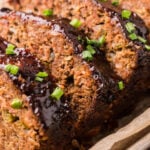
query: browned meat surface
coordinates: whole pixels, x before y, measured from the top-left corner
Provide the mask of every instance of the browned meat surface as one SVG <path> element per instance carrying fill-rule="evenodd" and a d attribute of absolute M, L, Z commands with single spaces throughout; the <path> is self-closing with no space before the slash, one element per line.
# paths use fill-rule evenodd
<path fill-rule="evenodd" d="M 109 61 L 113 69 L 121 78 L 127 82 L 129 82 L 132 77 L 135 79 L 140 74 L 140 59 L 149 59 L 149 55 L 150 54 L 146 52 L 140 42 L 129 40 L 128 36 L 127 32 L 125 28 L 125 23 L 132 21 L 135 25 L 137 30 L 137 34 L 145 38 L 146 38 L 147 31 L 144 28 L 144 23 L 134 14 L 129 20 L 125 20 L 120 17 L 120 12 L 114 8 L 109 3 L 105 2 L 99 2 L 96 0 L 71 0 L 73 1 L 65 0 L 56 0 L 50 1 L 40 0 L 34 1 L 36 0 L 23 0 L 19 1 L 11 0 L 8 3 L 4 0 L 2 6 L 7 6 L 28 12 L 33 12 L 38 14 L 42 14 L 43 10 L 50 8 L 53 9 L 54 14 L 58 16 L 63 17 L 70 19 L 77 18 L 83 23 L 80 29 L 84 30 L 90 39 L 98 39 L 104 34 L 106 39 L 106 44 L 104 48 L 101 48 L 101 50 L 105 50 L 107 59 Z M 148 81 L 149 79 L 149 73 L 144 72 L 148 75 L 140 76 L 141 80 L 144 78 Z M 143 87 L 146 89 L 150 84 L 150 83 L 146 83 L 149 85 Z M 112 9 L 114 9 L 119 13 L 117 13 Z M 137 78 L 137 82 L 141 82 L 139 80 Z M 142 53 L 143 56 L 138 56 Z M 137 5 L 141 2 L 138 1 Z M 143 58 L 147 56 L 148 58 Z M 136 75 L 134 74 L 136 70 Z M 146 82 L 143 80 L 142 82 Z M 141 66 L 144 67 L 144 65 Z M 137 88 L 140 89 L 140 87 Z M 146 72 L 146 67 L 145 70 Z"/>
<path fill-rule="evenodd" d="M 37 134 L 41 134 L 41 138 L 42 136 L 42 132 L 37 133 L 37 128 L 40 132 L 40 128 L 39 123 L 36 118 L 33 114 L 32 111 L 27 102 L 27 97 L 18 90 L 13 84 L 10 79 L 6 74 L 5 72 L 1 71 L 0 72 L 0 104 L 1 102 L 0 109 L 0 149 L 3 150 L 8 150 L 13 149 L 11 150 L 20 149 L 28 149 L 33 150 L 40 147 L 39 143 L 39 139 L 40 135 Z M 10 105 L 11 103 L 13 98 L 18 98 L 22 100 L 23 104 L 23 105 L 22 109 L 13 109 Z"/>
<path fill-rule="evenodd" d="M 133 0 L 120 0 L 120 7 L 123 9 L 127 9 L 137 13 L 144 21 L 149 29 L 150 29 L 150 5 L 149 0 L 135 0 L 137 1 Z"/>
<path fill-rule="evenodd" d="M 54 83 L 64 91 L 64 97 L 66 97 L 69 104 L 64 103 L 63 107 L 58 107 L 60 112 L 52 117 L 53 113 L 52 112 L 56 110 L 52 106 L 47 110 L 45 105 L 38 110 L 43 110 L 47 113 L 41 113 L 42 117 L 41 122 L 45 124 L 48 128 L 47 133 L 49 138 L 45 142 L 40 144 L 40 149 L 68 149 L 73 139 L 76 139 L 80 141 L 85 141 L 85 138 L 91 138 L 99 133 L 101 129 L 115 117 L 114 115 L 119 111 L 123 112 L 132 105 L 132 102 L 124 104 L 124 100 L 127 100 L 128 94 L 125 99 L 121 99 L 118 96 L 121 92 L 118 87 L 118 83 L 119 79 L 110 68 L 104 57 L 101 53 L 97 52 L 94 57 L 93 61 L 88 62 L 82 59 L 81 52 L 85 49 L 78 41 L 78 32 L 68 25 L 67 20 L 53 19 L 47 20 L 43 18 L 29 14 L 7 10 L 8 9 L 2 9 L 0 16 L 0 27 L 1 35 L 8 40 L 17 45 L 17 47 L 23 47 L 27 48 L 29 52 L 36 56 L 46 67 L 53 78 L 52 83 Z M 39 95 L 41 90 L 35 89 L 37 88 L 31 85 L 37 85 L 37 86 L 41 88 L 45 85 L 39 83 L 38 86 L 33 80 L 36 73 L 31 70 L 40 65 L 33 65 L 32 60 L 29 64 L 22 56 L 21 62 L 26 66 L 21 69 L 23 80 L 18 79 L 13 81 L 15 85 L 20 88 L 21 92 L 28 96 L 29 98 L 31 94 L 37 103 L 32 104 L 32 110 L 37 111 L 35 106 L 40 106 L 44 99 Z M 3 55 L 5 50 L 2 46 L 1 51 L 2 55 L 0 57 L 1 63 L 5 64 L 9 62 L 4 59 L 7 56 Z M 20 66 L 17 56 L 9 56 L 12 63 Z M 24 80 L 29 82 L 22 91 L 22 86 L 20 86 Z M 51 117 L 58 122 L 51 122 Z M 46 105 L 49 105 L 50 101 L 46 101 Z M 51 86 L 45 89 L 48 90 L 54 86 Z M 124 105 L 120 110 L 120 105 Z M 63 117 L 64 110 L 66 115 Z M 60 106 L 59 100 L 57 105 Z M 43 92 L 47 95 L 47 92 Z M 49 96 L 49 91 L 48 92 L 48 98 Z M 27 76 L 25 75 L 27 71 Z M 46 145 L 51 145 L 50 147 Z M 34 100 L 30 102 L 34 102 Z"/>
<path fill-rule="evenodd" d="M 73 144 L 77 138 L 81 143 L 87 138 L 95 136 L 101 129 L 117 116 L 130 108 L 134 101 L 132 95 L 135 90 L 143 89 L 147 89 L 150 84 L 150 75 L 148 71 L 150 64 L 150 54 L 148 50 L 144 49 L 144 44 L 138 41 L 133 41 L 129 40 L 127 32 L 125 28 L 125 24 L 130 21 L 134 23 L 136 28 L 136 34 L 141 36 L 146 39 L 147 31 L 142 21 L 135 14 L 128 20 L 122 20 L 119 11 L 116 9 L 117 13 L 107 5 L 101 4 L 96 1 L 89 0 L 85 1 L 78 0 L 69 2 L 65 0 L 61 2 L 56 0 L 48 2 L 49 1 L 30 1 L 30 6 L 28 0 L 16 1 L 10 1 L 12 0 L 6 2 L 13 8 L 26 11 L 33 11 L 38 14 L 48 7 L 54 9 L 54 13 L 60 17 L 65 17 L 70 19 L 77 18 L 82 21 L 82 25 L 80 29 L 85 31 L 90 39 L 97 39 L 104 35 L 106 39 L 106 44 L 99 49 L 104 51 L 107 59 L 116 73 L 122 78 L 120 79 L 114 74 L 101 51 L 97 52 L 94 56 L 93 61 L 86 61 L 82 59 L 82 52 L 86 48 L 78 41 L 79 35 L 83 38 L 78 31 L 72 28 L 67 20 L 63 19 L 48 18 L 46 19 L 33 15 L 20 12 L 12 11 L 5 9 L 1 9 L 0 14 L 0 32 L 2 37 L 13 43 L 18 47 L 22 47 L 27 48 L 29 52 L 37 57 L 46 67 L 46 69 L 53 78 L 54 85 L 60 87 L 64 92 L 64 97 L 55 105 L 64 107 L 58 107 L 59 112 L 56 116 L 54 112 L 54 118 L 57 122 L 51 122 L 52 114 L 51 110 L 58 108 L 48 107 L 48 110 L 43 108 L 46 113 L 41 112 L 40 123 L 36 120 L 37 115 L 33 114 L 36 109 L 34 101 L 33 102 L 32 110 L 30 113 L 35 119 L 37 140 L 32 136 L 34 143 L 30 149 L 69 149 L 72 141 Z M 3 71 L 1 71 L 6 77 L 14 88 L 19 87 L 21 81 L 17 79 L 17 83 L 12 80 L 14 79 Z M 30 93 L 29 90 L 34 91 L 31 83 L 31 88 L 23 90 L 21 88 L 17 89 L 20 93 L 30 97 Z M 122 91 L 119 91 L 118 86 L 118 80 L 124 80 L 126 88 Z M 39 128 L 44 125 L 49 128 L 40 132 L 46 131 L 47 138 L 42 135 L 39 136 Z M 35 90 L 35 99 L 38 104 L 43 104 L 43 98 L 39 98 L 37 94 L 39 90 Z M 14 131 L 10 128 L 9 132 L 3 134 L 4 138 Z M 17 126 L 14 132 L 17 136 L 23 131 L 18 132 Z M 1 62 L 6 63 L 3 59 L 1 55 L 0 58 Z M 16 60 L 12 59 L 15 64 L 19 64 Z M 5 110 L 10 114 L 9 107 Z M 46 101 L 46 105 L 49 105 L 50 101 Z M 28 76 L 25 76 L 23 81 L 27 79 Z M 41 138 L 46 141 L 42 143 Z M 5 4 L 4 0 L 0 5 Z M 34 133 L 35 129 L 30 128 Z M 50 87 L 46 88 L 49 92 Z M 28 135 L 26 138 L 29 145 L 28 139 Z M 6 82 L 6 88 L 10 87 L 8 86 Z M 27 70 L 22 69 L 25 73 Z M 14 121 L 13 128 L 16 123 Z M 7 123 L 5 127 L 9 126 Z M 130 101 L 128 100 L 130 96 Z"/>
<path fill-rule="evenodd" d="M 38 104 L 41 102 L 36 102 L 37 99 L 34 93 L 37 86 L 35 82 L 33 86 L 33 81 L 30 80 L 37 71 L 42 71 L 43 67 L 40 63 L 35 57 L 31 55 L 24 49 L 15 49 L 16 56 L 10 55 L 5 55 L 5 51 L 9 43 L 1 38 L 0 39 L 0 95 L 0 104 L 1 102 L 0 109 L 0 149 L 6 150 L 25 149 L 25 150 L 30 149 L 30 150 L 39 149 L 41 141 L 44 141 L 47 137 L 43 129 L 42 124 L 44 124 L 43 119 L 39 120 L 38 114 L 42 118 L 46 117 L 41 112 L 37 111 L 39 109 Z M 19 74 L 15 75 L 6 72 L 5 67 L 9 64 L 15 65 L 19 67 Z M 16 100 L 19 101 L 20 105 L 15 103 Z M 42 95 L 37 93 L 38 96 L 45 97 Z M 33 112 L 38 113 L 37 117 Z M 42 90 L 45 90 L 43 84 Z M 41 88 L 39 85 L 39 91 Z M 32 110 L 31 105 L 33 108 Z"/>

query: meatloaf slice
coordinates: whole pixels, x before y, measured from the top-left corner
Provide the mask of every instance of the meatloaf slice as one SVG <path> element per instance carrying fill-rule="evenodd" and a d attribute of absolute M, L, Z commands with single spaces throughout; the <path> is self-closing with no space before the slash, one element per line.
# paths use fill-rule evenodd
<path fill-rule="evenodd" d="M 123 9 L 127 9 L 132 11 L 138 14 L 144 21 L 149 29 L 150 29 L 150 5 L 149 0 L 135 0 L 137 1 L 131 0 L 120 0 L 119 2 L 119 6 Z"/>
<path fill-rule="evenodd" d="M 54 116 L 54 120 L 59 121 L 58 127 L 54 122 L 54 126 L 50 121 L 46 122 L 46 127 L 50 127 L 47 134 L 51 137 L 48 141 L 48 144 L 55 148 L 52 149 L 65 149 L 64 147 L 70 144 L 72 139 L 84 140 L 85 137 L 92 137 L 100 131 L 103 125 L 109 122 L 117 111 L 116 106 L 122 104 L 124 100 L 117 97 L 121 92 L 118 87 L 118 82 L 120 79 L 113 73 L 104 57 L 100 52 L 95 54 L 93 61 L 85 61 L 82 57 L 81 53 L 84 48 L 78 41 L 78 31 L 68 25 L 67 20 L 53 19 L 47 20 L 43 18 L 29 14 L 27 14 L 20 12 L 11 11 L 7 9 L 2 9 L 0 16 L 0 30 L 3 37 L 20 47 L 28 48 L 30 53 L 35 55 L 44 65 L 48 66 L 47 68 L 54 80 L 53 80 L 64 92 L 64 97 L 66 97 L 69 102 L 69 110 L 65 111 L 65 115 L 67 112 L 67 117 L 63 118 L 62 113 L 64 109 L 62 109 L 58 115 Z M 34 75 L 32 71 L 28 71 L 28 64 L 32 68 L 33 63 L 29 64 L 24 61 L 23 62 L 26 67 L 21 70 L 29 73 L 29 77 Z M 26 88 L 27 92 L 24 94 L 29 95 L 33 88 Z M 15 56 L 9 56 L 13 61 L 19 65 L 16 61 Z M 123 108 L 128 108 L 132 102 L 126 103 Z M 51 121 L 51 113 L 47 112 L 45 118 L 49 117 Z M 13 82 L 16 86 L 21 88 L 18 84 L 18 78 L 17 83 Z M 51 106 L 49 101 L 46 101 L 46 105 Z M 35 97 L 40 101 L 41 97 L 38 98 L 39 94 Z M 34 92 L 40 92 L 37 88 Z M 28 76 L 23 77 L 28 80 Z M 4 63 L 3 57 L 0 57 L 2 60 Z M 122 107 L 120 110 L 125 111 Z M 67 107 L 68 110 L 68 105 L 64 105 Z M 36 68 L 39 65 L 35 65 Z"/>
<path fill-rule="evenodd" d="M 12 8 L 22 10 L 28 12 L 33 12 L 38 14 L 42 14 L 43 10 L 51 8 L 54 14 L 58 16 L 67 18 L 71 20 L 74 19 L 79 19 L 82 23 L 81 30 L 84 30 L 90 39 L 98 40 L 102 35 L 105 35 L 106 42 L 105 46 L 100 49 L 105 51 L 107 59 L 110 63 L 113 69 L 121 78 L 127 82 L 134 79 L 136 85 L 137 83 L 137 89 L 141 90 L 141 86 L 143 85 L 142 88 L 147 89 L 150 85 L 149 81 L 150 77 L 148 70 L 150 62 L 150 53 L 145 49 L 145 45 L 138 39 L 132 41 L 129 37 L 129 33 L 125 26 L 129 22 L 133 23 L 135 27 L 135 31 L 137 35 L 147 40 L 147 30 L 143 22 L 134 12 L 129 19 L 123 19 L 119 10 L 111 6 L 110 2 L 101 2 L 97 0 L 71 0 L 73 1 L 65 0 L 52 0 L 54 1 L 49 0 L 45 1 L 45 0 L 28 0 L 12 1 L 7 2 L 7 6 L 11 6 Z M 4 1 L 4 7 L 6 2 Z M 141 84 L 145 82 L 145 85 Z"/>
<path fill-rule="evenodd" d="M 50 95 L 56 87 L 52 77 L 48 76 L 41 82 L 36 81 L 36 74 L 40 72 L 47 71 L 46 67 L 35 57 L 29 53 L 27 49 L 21 48 L 17 48 L 13 49 L 13 54 L 9 52 L 12 51 L 11 47 L 15 45 L 13 45 L 4 40 L 5 39 L 0 38 L 0 100 L 0 136 L 0 149 L 8 150 L 13 149 L 18 149 L 31 150 L 40 149 L 41 145 L 48 139 L 55 147 L 55 142 L 57 142 L 54 136 L 49 136 L 49 133 L 53 132 L 54 128 L 56 128 L 58 132 L 58 135 L 62 138 L 58 127 L 60 119 L 59 116 L 62 115 L 61 122 L 63 126 L 63 120 L 65 117 L 65 115 L 71 120 L 65 111 L 69 111 L 71 116 L 71 113 L 68 109 L 69 107 L 67 98 L 63 98 L 58 102 L 50 97 Z M 50 149 L 52 146 L 45 145 Z M 44 130 L 48 127 L 48 131 Z M 60 142 L 65 142 L 65 139 Z M 18 68 L 17 72 L 16 70 L 17 66 Z M 67 126 L 67 120 L 65 124 Z M 60 144 L 57 148 L 62 145 Z M 63 108 L 63 111 L 60 110 Z M 63 133 L 63 131 L 60 132 Z"/>

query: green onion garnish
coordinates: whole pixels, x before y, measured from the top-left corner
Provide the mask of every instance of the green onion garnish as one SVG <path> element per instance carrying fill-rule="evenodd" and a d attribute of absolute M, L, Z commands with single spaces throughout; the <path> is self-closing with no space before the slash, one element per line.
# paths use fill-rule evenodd
<path fill-rule="evenodd" d="M 55 89 L 51 95 L 51 97 L 57 99 L 55 100 L 60 100 L 60 99 L 64 93 L 64 91 L 60 88 L 59 87 L 55 88 Z"/>
<path fill-rule="evenodd" d="M 19 109 L 22 108 L 23 103 L 22 102 L 20 99 L 16 98 L 14 99 L 13 99 L 11 103 L 11 107 L 15 109 Z"/>
<path fill-rule="evenodd" d="M 53 14 L 53 10 L 51 9 L 46 9 L 43 11 L 43 15 L 47 17 L 50 16 L 54 15 Z"/>
<path fill-rule="evenodd" d="M 96 46 L 100 47 L 98 46 L 103 46 L 106 40 L 105 37 L 105 35 L 103 35 L 97 40 L 91 40 L 87 38 L 86 37 L 87 43 L 87 44 Z"/>
<path fill-rule="evenodd" d="M 105 37 L 105 35 L 102 35 L 99 39 L 98 41 L 100 46 L 103 46 L 106 40 Z"/>
<path fill-rule="evenodd" d="M 90 45 L 89 44 L 86 48 L 88 52 L 89 51 L 92 55 L 96 53 L 95 49 Z"/>
<path fill-rule="evenodd" d="M 19 67 L 14 65 L 9 64 L 5 66 L 5 71 L 8 72 L 13 75 L 17 75 L 19 70 Z"/>
<path fill-rule="evenodd" d="M 145 48 L 148 50 L 150 50 L 150 45 L 145 45 Z"/>
<path fill-rule="evenodd" d="M 147 41 L 147 40 L 140 36 L 138 36 L 138 40 L 143 43 L 146 43 Z"/>
<path fill-rule="evenodd" d="M 10 72 L 12 66 L 13 65 L 9 64 L 5 66 L 5 70 L 6 72 Z"/>
<path fill-rule="evenodd" d="M 82 58 L 88 61 L 90 61 L 94 58 L 93 57 L 90 51 L 86 50 L 82 52 Z"/>
<path fill-rule="evenodd" d="M 131 15 L 131 11 L 127 10 L 122 10 L 121 14 L 122 18 L 129 19 Z"/>
<path fill-rule="evenodd" d="M 113 0 L 112 3 L 112 5 L 117 6 L 119 5 L 119 0 Z"/>
<path fill-rule="evenodd" d="M 124 89 L 124 85 L 123 81 L 119 81 L 118 84 L 118 86 L 119 90 L 123 90 Z"/>
<path fill-rule="evenodd" d="M 128 24 L 127 22 L 125 26 L 128 32 L 131 33 L 134 31 L 135 31 L 135 26 L 132 22 L 128 22 Z"/>
<path fill-rule="evenodd" d="M 11 55 L 15 54 L 14 50 L 15 48 L 16 47 L 12 44 L 8 44 L 8 45 L 6 49 L 6 53 L 7 55 Z"/>
<path fill-rule="evenodd" d="M 39 77 L 44 78 L 48 76 L 48 73 L 46 72 L 38 72 L 36 75 L 36 77 Z"/>
<path fill-rule="evenodd" d="M 78 28 L 82 25 L 81 21 L 77 19 L 73 19 L 70 23 L 70 25 L 71 25 L 76 28 Z"/>
<path fill-rule="evenodd" d="M 45 79 L 44 78 L 48 77 L 48 73 L 46 72 L 38 72 L 36 75 L 35 80 L 41 82 Z"/>
<path fill-rule="evenodd" d="M 35 80 L 41 82 L 43 81 L 43 78 L 39 77 L 36 77 Z"/>
<path fill-rule="evenodd" d="M 129 36 L 130 39 L 132 40 L 136 40 L 138 38 L 136 34 L 135 33 L 131 33 Z"/>

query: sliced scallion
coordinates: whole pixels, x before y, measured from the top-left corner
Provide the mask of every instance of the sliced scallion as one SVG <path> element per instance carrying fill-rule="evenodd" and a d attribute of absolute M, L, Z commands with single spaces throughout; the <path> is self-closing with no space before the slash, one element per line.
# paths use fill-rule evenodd
<path fill-rule="evenodd" d="M 127 19 L 129 19 L 131 15 L 131 11 L 127 10 L 122 10 L 121 14 L 122 18 Z"/>
<path fill-rule="evenodd" d="M 16 47 L 12 44 L 8 44 L 8 45 L 6 49 L 6 53 L 7 55 L 11 55 L 15 54 L 14 50 L 15 48 Z"/>
<path fill-rule="evenodd" d="M 128 32 L 131 33 L 135 31 L 135 26 L 132 22 L 128 22 L 128 24 L 127 22 L 125 26 Z"/>
<path fill-rule="evenodd" d="M 15 65 L 14 65 L 9 64 L 5 66 L 5 71 L 8 72 L 13 75 L 17 75 L 19 71 L 19 67 Z"/>
<path fill-rule="evenodd" d="M 150 45 L 145 45 L 145 48 L 148 50 L 150 50 Z"/>
<path fill-rule="evenodd" d="M 38 72 L 36 75 L 36 77 L 39 77 L 44 78 L 48 76 L 48 73 L 46 72 Z"/>
<path fill-rule="evenodd" d="M 112 5 L 117 6 L 119 5 L 119 0 L 113 0 L 112 3 Z"/>
<path fill-rule="evenodd" d="M 43 81 L 43 78 L 39 77 L 35 77 L 35 80 L 41 82 Z"/>
<path fill-rule="evenodd" d="M 38 72 L 36 75 L 35 80 L 41 82 L 45 79 L 44 78 L 48 77 L 48 73 L 46 72 Z"/>
<path fill-rule="evenodd" d="M 103 35 L 99 38 L 98 42 L 99 41 L 100 46 L 103 46 L 106 40 L 105 37 L 105 35 Z"/>
<path fill-rule="evenodd" d="M 88 45 L 93 45 L 99 47 L 99 46 L 103 46 L 106 40 L 105 37 L 105 35 L 103 35 L 97 40 L 91 40 L 87 38 L 86 39 Z"/>
<path fill-rule="evenodd" d="M 53 14 L 53 10 L 51 9 L 46 9 L 43 11 L 43 15 L 47 17 L 50 16 L 54 15 Z"/>
<path fill-rule="evenodd" d="M 12 65 L 10 64 L 8 64 L 5 66 L 5 70 L 6 72 L 10 72 Z"/>
<path fill-rule="evenodd" d="M 129 36 L 130 39 L 133 40 L 137 40 L 138 38 L 136 34 L 135 33 L 131 33 Z"/>
<path fill-rule="evenodd" d="M 147 41 L 147 40 L 140 36 L 138 36 L 138 40 L 143 43 L 146 43 Z"/>
<path fill-rule="evenodd" d="M 71 25 L 75 28 L 79 28 L 82 24 L 80 20 L 76 19 L 74 19 L 70 22 L 70 26 Z"/>
<path fill-rule="evenodd" d="M 124 85 L 123 81 L 119 81 L 118 84 L 118 86 L 119 90 L 123 90 L 124 89 Z"/>
<path fill-rule="evenodd" d="M 82 52 L 82 58 L 88 61 L 90 61 L 94 58 L 93 57 L 90 51 L 86 50 Z"/>
<path fill-rule="evenodd" d="M 55 89 L 51 95 L 51 97 L 57 100 L 61 100 L 59 99 L 63 96 L 64 92 L 61 88 L 58 87 L 56 88 Z"/>
<path fill-rule="evenodd" d="M 20 99 L 16 98 L 14 99 L 13 99 L 11 103 L 11 107 L 15 109 L 19 109 L 22 108 L 23 103 L 22 102 Z"/>
<path fill-rule="evenodd" d="M 96 52 L 95 49 L 90 45 L 89 45 L 86 47 L 87 51 L 89 51 L 93 56 Z"/>

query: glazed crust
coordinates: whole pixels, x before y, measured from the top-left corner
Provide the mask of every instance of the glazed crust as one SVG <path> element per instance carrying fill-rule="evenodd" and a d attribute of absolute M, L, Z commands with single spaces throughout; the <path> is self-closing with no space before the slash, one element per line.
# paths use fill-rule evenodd
<path fill-rule="evenodd" d="M 147 90 L 150 86 L 149 80 L 150 76 L 147 70 L 145 69 L 149 67 L 149 54 L 142 43 L 137 40 L 133 41 L 128 38 L 129 35 L 124 25 L 128 22 L 133 22 L 136 27 L 136 34 L 148 40 L 148 31 L 144 24 L 143 20 L 141 20 L 134 12 L 129 19 L 122 19 L 121 14 L 121 10 L 117 7 L 111 5 L 110 1 L 106 2 L 100 2 L 97 0 L 87 0 L 86 2 L 82 0 L 76 0 L 70 1 L 62 0 L 60 3 L 60 0 L 48 1 L 43 0 L 35 1 L 22 0 L 20 1 L 10 1 L 8 3 L 4 2 L 4 6 L 12 7 L 13 9 L 22 10 L 26 12 L 32 12 L 42 15 L 43 10 L 50 8 L 53 9 L 54 14 L 60 17 L 71 19 L 76 18 L 82 21 L 82 26 L 79 28 L 87 34 L 90 39 L 98 39 L 101 35 L 106 35 L 106 43 L 105 47 L 99 49 L 105 51 L 106 57 L 110 64 L 113 69 L 121 79 L 129 83 L 134 77 L 135 82 L 141 82 L 137 85 L 143 85 L 143 87 L 138 86 L 136 89 L 143 90 Z M 148 63 L 144 64 L 140 64 L 141 60 L 140 62 L 139 57 L 147 60 Z M 140 72 L 142 72 L 141 65 L 145 68 L 143 76 Z M 146 85 L 141 84 L 146 82 Z M 125 4 L 124 0 L 122 3 Z M 137 5 L 140 3 L 138 1 Z M 141 79 L 139 80 L 139 75 Z M 143 56 L 139 55 L 143 54 Z"/>

